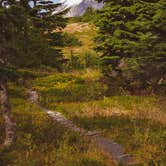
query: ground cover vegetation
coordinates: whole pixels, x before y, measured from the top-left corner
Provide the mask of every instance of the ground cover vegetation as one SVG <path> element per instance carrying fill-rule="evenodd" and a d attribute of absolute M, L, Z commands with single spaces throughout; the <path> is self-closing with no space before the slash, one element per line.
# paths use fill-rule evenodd
<path fill-rule="evenodd" d="M 67 130 L 67 129 L 57 123 L 54 122 L 49 118 L 46 115 L 41 109 L 28 101 L 28 97 L 25 88 L 12 83 L 10 83 L 9 86 L 10 98 L 14 122 L 17 124 L 17 141 L 11 147 L 0 152 L 0 165 L 4 166 L 9 165 L 23 166 L 21 165 L 30 166 L 36 166 L 41 165 L 53 166 L 57 165 L 58 166 L 75 166 L 73 165 L 80 166 L 88 165 L 103 166 L 110 166 L 111 160 L 97 149 L 96 149 L 93 143 L 77 134 Z M 0 118 L 0 131 L 4 130 L 4 126 L 2 122 L 2 118 Z M 4 135 L 2 131 L 0 134 L 0 140 L 3 141 Z"/>
<path fill-rule="evenodd" d="M 165 127 L 166 123 L 165 118 L 166 118 L 165 109 L 165 97 L 153 96 L 126 96 L 126 95 L 107 97 L 105 96 L 108 87 L 105 85 L 107 89 L 102 89 L 103 84 L 99 81 L 101 76 L 97 71 L 84 72 L 84 74 L 80 72 L 65 73 L 60 75 L 55 74 L 48 77 L 41 78 L 34 81 L 33 86 L 40 94 L 40 102 L 50 109 L 60 112 L 79 126 L 91 131 L 97 131 L 106 137 L 116 141 L 124 146 L 126 150 L 136 157 L 137 160 L 143 165 L 164 165 L 165 161 L 165 133 L 166 129 Z M 82 89 L 80 86 L 80 82 L 82 86 L 87 85 Z M 96 83 L 100 88 L 96 90 Z M 63 83 L 61 85 L 60 81 L 61 79 Z M 79 84 L 79 88 L 77 88 Z"/>
<path fill-rule="evenodd" d="M 29 5 L 29 1 L 20 0 L 22 1 L 1 1 L 0 6 L 0 18 L 1 22 L 0 36 L 1 43 L 0 48 L 0 82 L 1 104 L 1 112 L 4 118 L 5 130 L 6 134 L 4 144 L 6 146 L 12 144 L 16 137 L 15 130 L 15 125 L 12 119 L 10 112 L 10 102 L 9 100 L 7 84 L 9 80 L 16 81 L 21 77 L 21 73 L 17 72 L 16 69 L 24 67 L 38 67 L 42 65 L 49 65 L 54 67 L 60 70 L 61 65 L 60 65 L 63 58 L 60 51 L 51 47 L 48 42 L 51 29 L 57 27 L 62 28 L 65 24 L 65 20 L 62 16 L 62 14 L 52 15 L 52 11 L 59 5 L 55 5 L 51 2 L 47 2 L 44 6 L 42 1 L 33 1 L 33 8 Z M 42 9 L 46 12 L 41 12 Z"/>

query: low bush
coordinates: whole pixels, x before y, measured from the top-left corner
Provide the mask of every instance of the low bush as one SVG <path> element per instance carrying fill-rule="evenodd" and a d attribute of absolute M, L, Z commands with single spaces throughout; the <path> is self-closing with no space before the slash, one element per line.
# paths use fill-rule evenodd
<path fill-rule="evenodd" d="M 79 76 L 74 76 L 70 74 L 56 74 L 51 76 L 35 80 L 34 85 L 35 89 L 39 92 L 40 96 L 40 102 L 47 105 L 48 103 L 57 102 L 78 102 L 83 101 L 96 100 L 102 98 L 105 92 L 106 87 L 105 86 L 101 86 L 100 82 L 99 82 L 95 80 L 90 80 L 87 75 L 87 78 L 83 78 L 83 75 Z"/>
<path fill-rule="evenodd" d="M 74 34 L 72 34 L 64 32 L 65 33 L 59 32 L 55 32 L 51 34 L 51 38 L 50 43 L 52 46 L 59 46 L 63 47 L 61 46 L 65 47 L 76 46 L 81 46 L 82 43 L 81 42 Z"/>

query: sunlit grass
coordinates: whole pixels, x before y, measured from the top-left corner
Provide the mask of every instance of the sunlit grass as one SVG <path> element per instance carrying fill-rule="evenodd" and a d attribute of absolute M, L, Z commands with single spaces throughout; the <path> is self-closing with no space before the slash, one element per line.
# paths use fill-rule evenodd
<path fill-rule="evenodd" d="M 48 105 L 55 102 L 71 102 L 88 101 L 92 99 L 96 100 L 101 98 L 102 96 L 103 98 L 103 93 L 106 91 L 107 87 L 103 85 L 101 85 L 100 81 L 99 83 L 100 75 L 99 71 L 95 70 L 85 70 L 79 73 L 77 72 L 69 73 L 59 73 L 42 78 L 37 79 L 34 81 L 33 86 L 40 94 L 40 102 L 45 105 Z"/>
<path fill-rule="evenodd" d="M 12 165 L 23 166 L 21 165 L 30 166 L 32 165 L 37 166 L 39 165 L 44 166 L 66 166 L 66 164 L 69 166 L 82 166 L 86 165 L 102 166 L 108 166 L 113 165 L 108 157 L 103 154 L 97 149 L 95 147 L 93 143 L 77 134 L 67 130 L 67 129 L 48 118 L 46 114 L 37 106 L 33 105 L 24 98 L 22 98 L 22 93 L 21 88 L 19 91 L 19 87 L 11 85 L 10 86 L 12 90 L 11 97 L 12 114 L 17 125 L 17 142 L 7 151 L 1 152 L 0 157 L 0 166 Z M 4 136 L 2 119 L 0 119 L 0 140 L 2 140 Z M 14 90 L 17 91 L 18 98 L 13 94 Z"/>
<path fill-rule="evenodd" d="M 63 113 L 67 117 L 71 119 L 78 125 L 88 130 L 96 130 L 102 133 L 107 137 L 116 141 L 123 145 L 129 153 L 134 155 L 137 159 L 145 164 L 164 164 L 166 160 L 165 155 L 165 147 L 166 123 L 165 118 L 166 120 L 165 107 L 159 107 L 160 98 L 156 97 L 134 96 L 115 96 L 113 97 L 106 97 L 102 100 L 86 102 L 72 103 L 53 103 L 49 106 L 52 110 L 56 110 Z"/>
<path fill-rule="evenodd" d="M 165 97 L 155 96 L 116 96 L 106 97 L 107 86 L 103 84 L 101 71 L 93 67 L 78 70 L 74 69 L 65 73 L 60 73 L 51 69 L 44 71 L 38 71 L 35 76 L 36 79 L 32 82 L 32 86 L 39 94 L 40 103 L 45 107 L 60 112 L 79 126 L 88 130 L 96 130 L 106 137 L 111 139 L 123 145 L 127 152 L 133 155 L 146 166 L 165 166 L 166 160 L 166 141 L 166 110 Z M 14 119 L 17 124 L 17 132 L 18 138 L 16 144 L 7 152 L 0 154 L 0 165 L 5 166 L 7 165 L 26 166 L 36 165 L 47 166 L 113 166 L 112 162 L 100 150 L 96 149 L 94 144 L 89 140 L 69 131 L 62 126 L 54 122 L 38 107 L 32 104 L 27 101 L 28 96 L 25 92 L 25 88 L 10 84 L 10 91 L 12 107 L 12 111 Z M 79 47 L 67 47 L 63 49 L 66 57 L 70 57 L 72 49 L 74 55 L 78 55 L 81 59 L 81 63 L 83 63 L 84 57 L 87 53 L 98 59 L 98 55 L 91 49 L 94 45 L 92 39 L 95 35 L 96 31 L 89 25 L 92 28 L 87 31 L 77 32 L 73 33 L 82 40 L 83 45 Z M 2 119 L 0 116 L 0 142 L 4 137 L 4 127 L 2 123 Z"/>
<path fill-rule="evenodd" d="M 161 165 L 165 163 L 165 137 L 166 133 L 165 120 L 165 106 L 164 97 L 152 96 L 119 96 L 105 97 L 103 94 L 103 88 L 98 91 L 103 95 L 102 98 L 97 100 L 90 96 L 89 101 L 78 101 L 80 98 L 89 96 L 85 90 L 81 91 L 80 86 L 77 91 L 71 88 L 71 85 L 86 85 L 86 89 L 91 87 L 95 91 L 94 85 L 97 83 L 100 84 L 101 73 L 97 70 L 88 69 L 83 71 L 77 71 L 70 73 L 56 73 L 49 76 L 38 78 L 33 82 L 33 86 L 39 93 L 41 96 L 40 90 L 46 94 L 46 98 L 40 97 L 44 99 L 42 104 L 50 109 L 58 111 L 62 113 L 76 124 L 88 130 L 96 130 L 106 137 L 111 139 L 123 145 L 127 152 L 135 156 L 138 160 L 143 162 L 146 165 L 156 164 Z M 63 166 L 67 163 L 72 166 L 76 165 L 77 166 L 91 165 L 98 166 L 110 166 L 110 161 L 103 153 L 96 149 L 94 144 L 76 134 L 68 131 L 48 118 L 45 113 L 43 113 L 41 109 L 27 101 L 27 96 L 24 88 L 11 84 L 10 89 L 12 108 L 14 119 L 17 124 L 17 133 L 18 137 L 17 142 L 11 149 L 10 152 L 1 154 L 0 161 L 1 165 L 13 164 L 20 165 L 54 165 Z M 63 94 L 61 90 L 67 88 L 69 85 L 70 93 Z M 0 119 L 0 130 L 3 130 L 2 119 Z M 2 142 L 4 135 L 1 131 L 0 139 Z M 55 97 L 62 100 L 64 102 L 59 102 Z M 70 100 L 75 98 L 74 102 Z M 59 87 L 60 91 L 57 90 Z"/>
<path fill-rule="evenodd" d="M 57 82 L 53 79 L 62 80 L 58 77 L 63 77 L 60 89 L 67 89 L 67 84 L 71 84 L 75 86 L 81 83 L 81 85 L 86 85 L 87 89 L 93 88 L 93 95 L 96 96 L 96 91 L 95 86 L 97 82 L 102 87 L 100 80 L 102 76 L 100 71 L 92 69 L 88 69 L 83 71 L 74 71 L 71 73 L 66 73 L 66 80 L 64 75 L 58 76 L 54 75 L 50 76 L 52 80 L 50 84 L 48 76 L 42 80 L 36 80 L 36 85 L 40 85 L 39 87 L 43 85 L 49 89 L 51 89 L 50 92 L 45 91 L 46 96 L 44 105 L 49 108 L 61 112 L 68 118 L 72 120 L 75 124 L 88 130 L 96 130 L 100 132 L 107 137 L 123 145 L 127 152 L 135 156 L 138 160 L 142 162 L 146 165 L 160 164 L 161 165 L 165 163 L 165 149 L 166 121 L 165 106 L 164 97 L 154 96 L 119 96 L 105 97 L 102 89 L 98 89 L 102 97 L 97 99 L 87 93 L 86 89 L 82 90 L 80 86 L 76 91 L 69 86 L 70 91 L 66 91 L 66 95 L 61 91 L 57 90 L 53 91 L 52 86 L 57 86 Z M 51 100 L 56 98 L 55 97 L 59 98 L 61 102 L 57 100 Z M 89 100 L 79 100 L 85 97 L 85 98 Z M 78 79 L 79 77 L 79 81 L 75 81 Z M 66 87 L 62 87 L 63 84 Z M 66 98 L 67 95 L 70 98 Z M 48 80 L 49 84 L 46 83 Z M 65 101 L 63 100 L 65 97 Z"/>
<path fill-rule="evenodd" d="M 93 53 L 93 56 L 97 57 L 98 56 L 96 52 L 93 49 L 93 48 L 95 45 L 93 40 L 96 35 L 97 31 L 95 26 L 91 24 L 86 25 L 86 27 L 82 26 L 82 27 L 80 26 L 86 24 L 84 23 L 77 23 L 76 25 L 72 26 L 73 24 L 69 25 L 71 24 L 68 25 L 67 30 L 68 33 L 72 33 L 80 40 L 82 44 L 81 46 L 67 47 L 63 48 L 63 52 L 66 57 L 69 57 L 71 55 L 71 51 L 74 53 L 72 54 L 79 55 L 81 57 L 88 53 L 89 51 L 92 55 Z M 80 32 L 78 32 L 78 29 L 80 29 Z M 88 25 L 88 29 L 87 27 Z"/>

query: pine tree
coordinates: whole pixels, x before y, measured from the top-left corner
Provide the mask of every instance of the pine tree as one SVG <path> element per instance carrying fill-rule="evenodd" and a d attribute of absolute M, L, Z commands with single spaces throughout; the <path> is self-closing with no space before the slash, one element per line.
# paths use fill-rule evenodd
<path fill-rule="evenodd" d="M 21 67 L 38 67 L 41 65 L 47 65 L 56 67 L 60 69 L 62 59 L 62 55 L 60 51 L 51 47 L 49 44 L 49 38 L 45 37 L 51 32 L 52 27 L 58 28 L 57 27 L 61 28 L 65 26 L 65 21 L 62 17 L 62 13 L 55 16 L 50 13 L 54 10 L 49 4 L 45 6 L 42 2 L 42 6 L 38 1 L 34 1 L 34 9 L 29 6 L 30 1 L 24 0 L 17 1 L 13 0 L 5 0 L 0 2 L 0 92 L 1 110 L 4 120 L 6 137 L 3 146 L 10 146 L 14 141 L 16 137 L 15 129 L 15 125 L 12 119 L 10 111 L 10 107 L 7 83 L 10 80 L 15 81 L 21 74 L 16 70 Z M 44 16 L 40 13 L 41 9 L 46 10 L 46 15 Z M 41 26 L 41 30 L 36 24 L 38 21 L 45 26 Z M 53 21 L 56 16 L 57 20 Z M 49 23 L 47 28 L 46 22 Z M 48 2 L 52 5 L 51 1 Z M 50 10 L 48 9 L 45 8 L 50 8 Z"/>
<path fill-rule="evenodd" d="M 16 137 L 15 130 L 15 125 L 12 119 L 10 112 L 10 106 L 8 93 L 7 84 L 7 80 L 15 78 L 16 75 L 15 68 L 16 65 L 15 60 L 17 57 L 17 52 L 15 47 L 14 46 L 17 41 L 25 35 L 25 30 L 27 26 L 26 17 L 25 12 L 23 8 L 14 4 L 10 5 L 9 9 L 3 6 L 5 5 L 1 4 L 0 9 L 0 44 L 0 93 L 1 109 L 4 120 L 6 137 L 5 140 L 4 145 L 7 146 L 11 145 L 14 141 Z"/>
<path fill-rule="evenodd" d="M 99 27 L 99 34 L 96 40 L 98 45 L 97 50 L 102 52 L 102 56 L 101 59 L 104 73 L 108 79 L 110 86 L 117 85 L 117 89 L 126 88 L 131 91 L 137 88 L 139 89 L 145 89 L 150 85 L 154 90 L 159 84 L 160 80 L 165 80 L 164 75 L 166 70 L 164 66 L 165 66 L 166 59 L 165 55 L 166 51 L 165 43 L 166 33 L 165 24 L 166 16 L 165 11 L 166 3 L 162 0 L 117 0 L 105 1 L 105 6 L 102 10 L 98 12 L 98 17 L 95 24 Z"/>
<path fill-rule="evenodd" d="M 88 7 L 84 14 L 83 13 L 81 21 L 86 22 L 88 22 L 93 21 L 93 20 L 95 16 L 96 12 L 92 7 Z"/>

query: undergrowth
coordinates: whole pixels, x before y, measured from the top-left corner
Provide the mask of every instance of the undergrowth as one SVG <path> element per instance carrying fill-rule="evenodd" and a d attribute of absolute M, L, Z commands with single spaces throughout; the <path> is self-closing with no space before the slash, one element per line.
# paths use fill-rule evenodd
<path fill-rule="evenodd" d="M 74 75 L 70 73 L 65 73 L 61 74 L 59 73 L 42 78 L 36 79 L 33 84 L 33 87 L 39 92 L 40 96 L 40 102 L 45 105 L 49 105 L 50 103 L 59 102 L 71 102 L 88 101 L 92 99 L 98 100 L 98 99 L 102 98 L 107 88 L 99 82 L 98 78 L 90 79 L 89 78 L 86 72 L 84 74 L 80 75 L 77 73 Z"/>
<path fill-rule="evenodd" d="M 74 166 L 110 166 L 110 160 L 98 150 L 95 147 L 93 143 L 77 134 L 67 130 L 67 129 L 48 118 L 47 116 L 39 107 L 28 102 L 25 96 L 23 89 L 17 86 L 10 85 L 11 92 L 11 96 L 12 113 L 15 121 L 17 125 L 17 142 L 9 149 L 5 151 L 0 151 L 0 165 L 3 166 L 11 165 L 14 166 Z M 0 140 L 2 141 L 4 137 L 3 126 L 2 119 L 0 119 Z M 15 91 L 16 93 L 12 93 Z"/>

